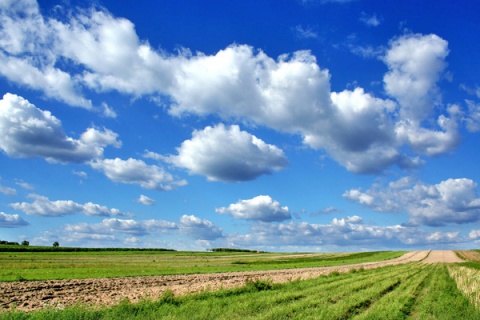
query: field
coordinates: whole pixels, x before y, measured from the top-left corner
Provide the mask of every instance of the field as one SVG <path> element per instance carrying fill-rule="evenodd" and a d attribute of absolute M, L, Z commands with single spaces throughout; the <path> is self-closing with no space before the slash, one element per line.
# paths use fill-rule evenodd
<path fill-rule="evenodd" d="M 474 251 L 458 252 L 461 258 L 471 257 L 470 262 L 457 264 L 445 263 L 462 261 L 452 252 L 390 252 L 323 254 L 308 254 L 192 252 L 144 252 L 56 253 L 52 256 L 45 253 L 0 253 L 1 275 L 0 302 L 4 312 L 0 314 L 0 319 L 156 319 L 160 318 L 177 319 L 367 319 L 480 319 L 478 308 L 480 294 L 477 289 L 480 278 Z M 47 272 L 50 266 L 57 272 Z M 27 277 L 40 281 L 26 281 Z M 22 281 L 11 281 L 20 276 Z M 93 275 L 87 278 L 89 268 Z M 119 266 L 110 270 L 109 265 Z M 41 310 L 26 313 L 21 311 Z"/>

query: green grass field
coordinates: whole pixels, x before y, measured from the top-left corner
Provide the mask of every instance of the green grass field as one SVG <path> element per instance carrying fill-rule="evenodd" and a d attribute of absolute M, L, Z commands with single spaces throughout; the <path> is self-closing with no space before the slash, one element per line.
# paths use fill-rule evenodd
<path fill-rule="evenodd" d="M 80 305 L 60 310 L 49 309 L 27 313 L 16 311 L 0 313 L 0 319 L 230 319 L 438 319 L 480 319 L 480 313 L 476 306 L 476 298 L 480 293 L 472 289 L 471 279 L 480 276 L 480 271 L 475 268 L 479 263 L 457 265 L 411 263 L 368 270 L 359 269 L 343 274 L 335 273 L 308 280 L 292 280 L 288 283 L 278 284 L 265 280 L 248 282 L 243 287 L 225 290 L 209 291 L 176 297 L 170 290 L 155 300 L 147 300 L 133 304 L 126 300 L 116 306 L 98 309 Z M 232 252 L 172 252 L 130 251 L 105 251 L 101 252 L 33 252 L 0 253 L 1 281 L 9 281 L 19 277 L 23 279 L 68 279 L 88 277 L 105 277 L 159 274 L 199 273 L 225 271 L 259 270 L 338 265 L 389 259 L 399 256 L 404 252 L 308 254 Z M 465 279 L 461 285 L 458 279 Z"/>
<path fill-rule="evenodd" d="M 265 270 L 291 268 L 331 266 L 392 259 L 401 255 L 405 252 L 332 253 L 318 254 L 266 253 L 232 252 L 194 252 L 160 251 L 133 251 L 39 252 L 0 252 L 0 281 L 37 280 L 70 279 L 157 275 L 164 275 L 242 271 Z"/>

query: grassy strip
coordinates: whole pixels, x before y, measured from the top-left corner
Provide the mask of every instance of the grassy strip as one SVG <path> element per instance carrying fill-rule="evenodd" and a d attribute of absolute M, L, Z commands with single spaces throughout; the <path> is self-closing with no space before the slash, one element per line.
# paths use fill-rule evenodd
<path fill-rule="evenodd" d="M 399 285 L 396 289 L 391 291 L 373 304 L 373 306 L 355 318 L 360 320 L 369 319 L 382 319 L 386 314 L 391 319 L 406 319 L 410 316 L 412 309 L 416 302 L 418 296 L 425 286 L 428 278 L 432 275 L 432 269 L 425 266 L 422 269 L 420 266 L 418 271 Z"/>
<path fill-rule="evenodd" d="M 438 264 L 430 267 L 434 269 L 431 277 L 418 296 L 416 304 L 412 311 L 411 319 L 446 319 L 444 320 L 456 319 L 469 320 L 480 319 L 480 313 L 457 288 L 455 281 L 450 277 L 446 266 L 442 264 Z"/>
<path fill-rule="evenodd" d="M 354 253 L 320 254 L 307 254 L 265 253 L 235 252 L 180 252 L 158 251 L 103 251 L 99 252 L 24 252 L 10 253 L 0 252 L 0 281 L 39 280 L 68 279 L 160 275 L 213 273 L 222 272 L 266 270 L 285 268 L 299 268 L 338 265 L 393 259 L 403 254 L 405 252 L 374 252 L 362 255 Z M 237 261 L 248 261 L 244 264 L 238 264 Z"/>

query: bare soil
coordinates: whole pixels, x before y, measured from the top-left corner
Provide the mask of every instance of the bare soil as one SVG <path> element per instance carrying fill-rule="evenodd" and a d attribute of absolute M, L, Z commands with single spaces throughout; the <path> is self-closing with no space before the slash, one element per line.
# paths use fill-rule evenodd
<path fill-rule="evenodd" d="M 439 262 L 457 262 L 462 261 L 451 251 L 415 251 L 406 254 L 399 258 L 385 261 L 330 267 L 306 268 L 244 272 L 163 276 L 134 277 L 91 279 L 58 280 L 40 281 L 6 282 L 0 283 L 0 312 L 15 309 L 23 311 L 33 311 L 50 307 L 62 309 L 69 305 L 80 304 L 97 307 L 114 305 L 125 299 L 135 302 L 145 299 L 157 299 L 165 290 L 170 290 L 176 295 L 199 292 L 209 290 L 224 289 L 242 286 L 248 281 L 267 280 L 278 283 L 301 279 L 313 278 L 335 272 L 344 273 L 354 269 L 369 269 L 392 265 L 421 261 L 430 263 Z"/>
<path fill-rule="evenodd" d="M 456 254 L 454 251 L 442 250 L 444 251 L 430 251 L 429 255 L 423 260 L 423 262 L 428 263 L 455 263 L 464 262 L 464 260 L 460 259 Z"/>

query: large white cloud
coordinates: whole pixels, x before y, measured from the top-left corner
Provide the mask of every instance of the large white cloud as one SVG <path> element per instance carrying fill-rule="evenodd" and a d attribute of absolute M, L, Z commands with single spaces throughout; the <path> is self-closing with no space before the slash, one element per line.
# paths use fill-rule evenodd
<path fill-rule="evenodd" d="M 192 174 L 201 174 L 206 176 L 209 180 L 232 181 L 241 181 L 252 180 L 263 174 L 269 174 L 273 171 L 282 170 L 287 164 L 287 160 L 282 151 L 275 146 L 267 144 L 263 141 L 245 131 L 241 131 L 239 127 L 235 125 L 228 127 L 221 124 L 214 127 L 207 126 L 203 131 L 194 131 L 192 139 L 184 141 L 181 146 L 177 149 L 178 155 L 164 158 L 177 166 L 185 168 Z"/>
<path fill-rule="evenodd" d="M 100 159 L 90 162 L 91 167 L 102 172 L 110 179 L 115 182 L 140 185 L 142 188 L 160 190 L 170 190 L 177 186 L 182 186 L 186 184 L 186 180 L 175 180 L 172 175 L 164 171 L 161 167 L 154 165 L 147 165 L 144 161 L 131 158 L 124 160 L 118 158 L 113 159 Z"/>
<path fill-rule="evenodd" d="M 397 212 L 406 211 L 410 217 L 409 224 L 416 225 L 420 225 L 439 226 L 449 224 L 473 223 L 480 220 L 480 198 L 477 194 L 478 185 L 474 181 L 465 178 L 459 179 L 449 179 L 434 185 L 428 185 L 419 181 L 407 177 L 391 183 L 385 187 L 377 185 L 363 192 L 358 189 L 354 189 L 346 191 L 343 196 L 352 201 L 356 202 L 380 212 Z"/>
<path fill-rule="evenodd" d="M 91 109 L 92 105 L 91 101 L 83 97 L 78 89 L 78 79 L 67 72 L 56 67 L 57 54 L 54 50 L 56 37 L 48 20 L 44 19 L 40 12 L 37 2 L 32 0 L 22 0 L 18 1 L 3 1 L 0 7 L 0 45 L 3 50 L 0 54 L 0 74 L 12 81 L 42 92 L 48 97 L 60 100 L 68 104 Z"/>
<path fill-rule="evenodd" d="M 248 45 L 231 45 L 211 55 L 198 52 L 194 54 L 186 48 L 173 56 L 153 49 L 148 42 L 140 40 L 131 21 L 113 16 L 105 10 L 97 8 L 71 10 L 62 21 L 42 16 L 36 3 L 30 0 L 23 0 L 11 8 L 3 6 L 0 15 L 4 38 L 0 45 L 4 51 L 0 59 L 0 70 L 12 81 L 44 91 L 46 95 L 73 105 L 89 106 L 89 101 L 81 96 L 79 88 L 86 91 L 114 91 L 135 96 L 148 95 L 165 105 L 170 114 L 180 117 L 186 114 L 202 115 L 215 114 L 225 119 L 239 119 L 268 127 L 278 131 L 302 135 L 305 144 L 316 149 L 326 150 L 329 155 L 350 171 L 361 173 L 381 171 L 392 164 L 408 169 L 423 163 L 418 157 L 406 154 L 404 144 L 410 146 L 414 153 L 430 156 L 450 152 L 459 142 L 457 119 L 443 109 L 441 95 L 437 85 L 445 68 L 448 51 L 448 42 L 436 35 L 407 34 L 392 40 L 383 58 L 388 70 L 383 79 L 386 93 L 394 100 L 379 99 L 361 88 L 331 93 L 329 71 L 320 69 L 315 57 L 308 51 L 299 51 L 274 58 Z M 30 77 L 20 77 L 17 69 L 24 73 Z M 75 68 L 57 69 L 72 64 Z M 34 83 L 42 83 L 42 87 L 35 87 Z M 467 114 L 464 119 L 474 119 Z M 212 179 L 224 179 L 213 175 Z M 437 123 L 432 125 L 433 116 Z"/>
<path fill-rule="evenodd" d="M 47 197 L 34 194 L 28 196 L 34 200 L 30 203 L 24 202 L 20 202 L 9 204 L 13 209 L 21 211 L 29 215 L 46 216 L 60 216 L 71 215 L 77 213 L 82 213 L 89 216 L 121 216 L 126 215 L 116 208 L 111 208 L 90 202 L 84 204 L 80 204 L 70 200 L 62 200 L 50 201 Z"/>
<path fill-rule="evenodd" d="M 51 162 L 85 162 L 103 156 L 104 147 L 111 145 L 115 147 L 121 147 L 121 142 L 117 140 L 118 135 L 107 128 L 102 131 L 94 128 L 89 128 L 77 140 L 67 136 L 64 132 L 61 122 L 48 111 L 39 109 L 22 97 L 7 92 L 0 101 L 0 149 L 10 156 L 26 158 L 35 157 L 42 157 Z"/>
<path fill-rule="evenodd" d="M 216 208 L 216 212 L 220 214 L 230 214 L 237 219 L 254 220 L 265 221 L 263 222 L 281 221 L 291 219 L 291 214 L 287 206 L 282 207 L 279 202 L 274 200 L 269 196 L 260 195 L 251 199 L 244 200 L 240 200 L 236 203 L 231 204 L 227 207 Z"/>
<path fill-rule="evenodd" d="M 29 223 L 22 218 L 17 214 L 8 214 L 1 212 L 0 213 L 0 228 L 12 228 L 21 227 L 29 225 Z"/>

